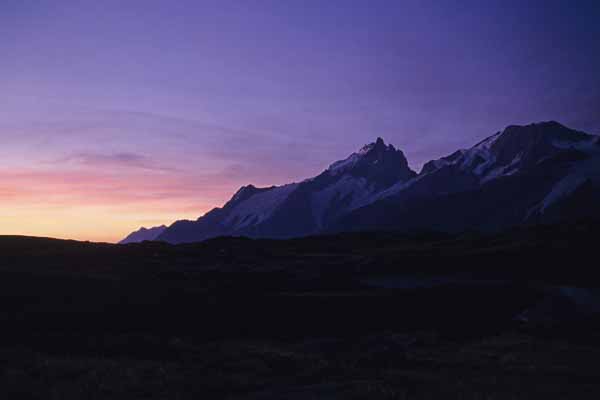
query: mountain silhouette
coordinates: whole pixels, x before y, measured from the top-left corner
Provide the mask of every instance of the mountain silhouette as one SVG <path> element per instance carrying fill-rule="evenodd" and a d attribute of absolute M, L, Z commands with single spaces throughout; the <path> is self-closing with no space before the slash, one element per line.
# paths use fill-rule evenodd
<path fill-rule="evenodd" d="M 445 157 L 427 162 L 418 174 L 411 170 L 403 153 L 380 138 L 342 160 L 334 162 L 321 174 L 297 183 L 263 188 L 248 185 L 240 188 L 223 207 L 214 209 L 194 221 L 184 220 L 176 222 L 151 239 L 174 243 L 193 242 L 224 235 L 272 238 L 289 238 L 324 233 L 370 230 L 394 230 L 398 231 L 431 230 L 454 232 L 469 230 L 491 231 L 519 225 L 547 223 L 571 219 L 600 216 L 597 205 L 600 198 L 600 137 L 570 129 L 553 121 L 522 126 L 512 125 L 486 138 L 469 149 L 458 150 Z M 123 241 L 136 241 L 133 233 Z"/>

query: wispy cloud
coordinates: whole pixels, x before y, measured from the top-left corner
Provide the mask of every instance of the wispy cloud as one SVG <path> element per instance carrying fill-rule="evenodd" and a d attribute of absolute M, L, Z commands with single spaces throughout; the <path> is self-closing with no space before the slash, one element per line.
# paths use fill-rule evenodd
<path fill-rule="evenodd" d="M 83 152 L 78 152 L 51 162 L 53 164 L 78 164 L 92 167 L 109 168 L 128 168 L 154 171 L 173 172 L 179 171 L 177 168 L 165 166 L 144 155 L 127 152 L 105 153 Z"/>

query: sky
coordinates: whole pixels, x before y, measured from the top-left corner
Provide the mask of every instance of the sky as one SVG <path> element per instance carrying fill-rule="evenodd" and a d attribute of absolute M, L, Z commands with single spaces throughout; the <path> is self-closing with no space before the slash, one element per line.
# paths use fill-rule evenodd
<path fill-rule="evenodd" d="M 600 10 L 595 1 L 482 1 L 224 0 L 164 1 L 0 0 L 0 234 L 18 234 L 114 242 L 141 226 L 165 225 L 182 218 L 194 219 L 226 201 L 241 185 L 271 186 L 311 177 L 379 136 L 403 150 L 415 171 L 426 161 L 469 146 L 509 125 L 554 120 L 589 133 L 600 134 Z"/>

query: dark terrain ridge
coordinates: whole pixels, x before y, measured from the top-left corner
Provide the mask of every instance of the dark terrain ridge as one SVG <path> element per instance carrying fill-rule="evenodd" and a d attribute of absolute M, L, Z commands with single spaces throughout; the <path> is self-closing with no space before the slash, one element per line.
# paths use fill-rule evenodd
<path fill-rule="evenodd" d="M 461 149 L 445 157 L 427 162 L 419 173 L 411 170 L 402 151 L 384 143 L 380 138 L 343 160 L 336 162 L 317 176 L 298 182 L 276 187 L 258 188 L 252 185 L 243 186 L 223 207 L 214 209 L 194 221 L 178 221 L 170 226 L 136 232 L 123 241 L 161 240 L 172 243 L 195 242 L 218 236 L 242 236 L 258 238 L 289 238 L 328 233 L 373 230 L 405 231 L 428 230 L 457 233 L 467 230 L 500 231 L 511 227 L 600 217 L 600 137 L 571 129 L 551 121 L 521 126 L 513 125 L 488 137 L 468 149 Z"/>
<path fill-rule="evenodd" d="M 357 398 L 374 399 L 437 398 L 599 398 L 600 373 L 596 367 L 600 351 L 600 320 L 595 312 L 600 281 L 596 257 L 600 223 L 588 221 L 515 228 L 498 233 L 369 232 L 314 236 L 298 239 L 276 240 L 223 237 L 192 244 L 173 245 L 162 242 L 116 245 L 22 237 L 0 237 L 0 337 L 0 392 L 4 398 L 55 399 L 173 399 L 212 398 L 251 399 Z"/>
<path fill-rule="evenodd" d="M 137 231 L 130 233 L 127 237 L 120 241 L 121 244 L 133 243 L 147 241 L 152 241 L 157 239 L 164 231 L 168 227 L 164 226 L 166 225 L 156 226 L 157 227 L 148 228 L 142 227 Z"/>

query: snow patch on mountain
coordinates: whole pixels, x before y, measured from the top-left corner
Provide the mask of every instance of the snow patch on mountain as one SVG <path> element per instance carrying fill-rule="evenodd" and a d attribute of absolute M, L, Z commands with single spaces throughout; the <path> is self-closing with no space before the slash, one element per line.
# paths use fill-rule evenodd
<path fill-rule="evenodd" d="M 356 209 L 370 204 L 388 197 L 394 196 L 407 189 L 422 179 L 426 175 L 419 175 L 405 182 L 399 182 L 395 184 L 384 190 L 363 197 L 357 200 L 349 210 Z"/>
<path fill-rule="evenodd" d="M 487 175 L 486 172 L 493 166 L 496 161 L 496 158 L 492 152 L 491 149 L 501 135 L 501 132 L 498 132 L 472 147 L 473 148 L 463 151 L 463 160 L 461 166 L 461 170 L 471 170 L 476 175 L 480 176 Z"/>
<path fill-rule="evenodd" d="M 497 141 L 501 136 L 503 131 L 499 131 L 493 135 L 483 140 L 474 146 L 472 147 L 474 148 L 486 150 L 490 150 L 491 148 Z"/>
<path fill-rule="evenodd" d="M 434 167 L 425 173 L 432 173 L 440 169 L 451 166 L 457 166 L 460 170 L 468 173 L 472 173 L 478 176 L 482 177 L 486 175 L 488 171 L 492 169 L 496 159 L 492 152 L 490 151 L 491 145 L 495 142 L 489 139 L 498 139 L 493 137 L 492 137 L 469 149 L 460 149 L 453 158 L 447 157 L 432 161 L 430 164 Z"/>
<path fill-rule="evenodd" d="M 343 160 L 338 161 L 330 165 L 328 169 L 331 175 L 335 175 L 341 173 L 354 166 L 361 159 L 361 155 L 357 153 L 354 153 L 347 158 Z"/>
<path fill-rule="evenodd" d="M 343 201 L 347 201 L 347 206 L 343 209 L 352 209 L 358 206 L 361 202 L 369 197 L 373 191 L 373 187 L 364 177 L 356 178 L 349 175 L 345 175 L 335 183 L 318 192 L 314 193 L 311 198 L 311 204 L 313 211 L 313 215 L 318 227 L 322 227 L 324 222 L 324 217 L 332 205 L 336 205 L 334 200 Z"/>
<path fill-rule="evenodd" d="M 502 136 L 502 132 L 498 132 L 467 150 L 462 150 L 463 157 L 456 160 L 460 165 L 461 170 L 471 172 L 479 177 L 481 184 L 500 177 L 513 174 L 518 171 L 515 168 L 523 157 L 523 153 L 518 154 L 508 165 L 497 165 L 497 160 L 496 156 L 492 150 L 493 146 L 498 140 Z"/>
<path fill-rule="evenodd" d="M 329 166 L 328 171 L 333 175 L 339 174 L 356 165 L 364 155 L 365 155 L 375 147 L 375 143 L 371 143 L 362 147 L 358 152 L 353 153 L 348 157 L 346 159 L 337 161 Z"/>
<path fill-rule="evenodd" d="M 583 152 L 587 154 L 595 154 L 600 153 L 600 148 L 597 143 L 600 141 L 600 137 L 593 137 L 589 140 L 585 140 L 581 141 L 573 142 L 562 141 L 556 140 L 552 142 L 553 146 L 559 149 L 563 150 L 572 149 L 577 150 Z"/>
<path fill-rule="evenodd" d="M 551 191 L 546 195 L 539 206 L 539 210 L 543 213 L 549 206 L 557 202 L 566 198 L 575 191 L 582 185 L 588 181 L 597 183 L 600 182 L 600 155 L 586 160 L 574 167 L 570 174 L 565 177 L 555 184 Z"/>
<path fill-rule="evenodd" d="M 558 202 L 558 201 L 567 197 L 571 194 L 580 186 L 586 182 L 587 178 L 581 176 L 573 175 L 569 175 L 560 181 L 554 186 L 550 192 L 542 201 L 540 210 L 542 213 L 551 205 Z"/>
<path fill-rule="evenodd" d="M 255 194 L 249 198 L 234 207 L 229 213 L 227 217 L 224 221 L 224 225 L 238 229 L 251 225 L 259 224 L 269 218 L 276 210 L 299 185 L 295 183 L 277 187 Z"/>
<path fill-rule="evenodd" d="M 346 159 L 337 161 L 330 165 L 327 171 L 332 175 L 338 175 L 354 167 L 364 156 L 368 154 L 373 150 L 379 145 L 385 148 L 393 148 L 393 146 L 386 146 L 381 138 L 378 138 L 376 142 L 365 145 L 357 152 L 353 153 L 348 157 Z M 379 159 L 374 159 L 373 164 L 378 163 Z"/>
<path fill-rule="evenodd" d="M 508 165 L 496 167 L 487 172 L 482 178 L 480 182 L 483 184 L 487 182 L 498 178 L 512 175 L 518 172 L 517 166 L 522 159 L 523 153 L 519 153 Z"/>

